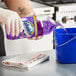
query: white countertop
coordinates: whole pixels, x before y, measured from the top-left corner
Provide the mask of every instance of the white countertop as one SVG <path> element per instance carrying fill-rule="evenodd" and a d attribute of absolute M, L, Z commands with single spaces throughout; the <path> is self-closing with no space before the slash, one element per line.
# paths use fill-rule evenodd
<path fill-rule="evenodd" d="M 52 50 L 48 51 L 42 52 L 45 53 L 50 56 L 50 60 L 43 63 L 37 65 L 27 71 L 23 70 L 18 70 L 14 68 L 15 69 L 4 68 L 6 67 L 3 67 L 0 63 L 0 76 L 76 76 L 76 64 L 61 64 L 56 62 L 55 51 L 56 50 Z M 2 59 L 1 57 L 0 60 Z"/>

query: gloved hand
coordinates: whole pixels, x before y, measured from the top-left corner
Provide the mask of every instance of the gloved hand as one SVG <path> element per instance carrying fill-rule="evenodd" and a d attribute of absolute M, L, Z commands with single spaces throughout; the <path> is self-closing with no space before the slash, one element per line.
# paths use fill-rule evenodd
<path fill-rule="evenodd" d="M 18 36 L 19 33 L 22 32 L 23 28 L 23 24 L 21 20 L 21 19 L 16 12 L 6 9 L 0 8 L 0 23 L 1 21 L 4 25 L 5 24 L 7 34 L 9 35 L 11 33 L 12 36 Z"/>

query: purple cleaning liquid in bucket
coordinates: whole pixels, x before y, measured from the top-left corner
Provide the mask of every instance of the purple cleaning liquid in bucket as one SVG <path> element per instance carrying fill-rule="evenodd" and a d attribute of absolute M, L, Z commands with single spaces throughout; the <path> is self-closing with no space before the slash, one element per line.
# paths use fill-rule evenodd
<path fill-rule="evenodd" d="M 45 20 L 41 22 L 42 21 L 37 20 L 35 16 L 31 17 L 25 17 L 21 18 L 23 23 L 24 29 L 18 36 L 14 36 L 14 38 L 11 34 L 9 35 L 5 34 L 7 35 L 7 39 L 13 40 L 18 39 L 25 38 L 29 38 L 41 36 L 50 34 L 54 29 L 57 25 L 58 26 L 59 25 L 55 23 L 54 25 L 53 21 L 52 23 L 50 19 Z"/>

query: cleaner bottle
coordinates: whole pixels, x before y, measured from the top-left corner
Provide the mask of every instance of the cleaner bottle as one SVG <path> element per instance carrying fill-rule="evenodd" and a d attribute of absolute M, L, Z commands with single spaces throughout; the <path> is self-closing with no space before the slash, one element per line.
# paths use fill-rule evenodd
<path fill-rule="evenodd" d="M 14 37 L 13 38 L 11 34 L 6 36 L 8 37 L 7 38 L 12 40 L 24 38 L 29 38 L 41 36 L 50 34 L 54 29 L 56 26 L 60 26 L 60 24 L 49 18 L 47 20 L 41 21 L 36 19 L 36 16 L 32 16 L 34 17 L 23 17 L 22 20 L 24 28 L 24 30 L 16 37 L 17 36 Z"/>

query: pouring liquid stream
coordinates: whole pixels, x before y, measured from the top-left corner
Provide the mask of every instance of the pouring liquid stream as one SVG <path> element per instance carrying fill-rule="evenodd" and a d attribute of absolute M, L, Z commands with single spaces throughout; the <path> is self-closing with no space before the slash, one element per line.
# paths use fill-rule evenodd
<path fill-rule="evenodd" d="M 48 18 L 48 22 L 49 21 L 55 25 L 55 27 L 59 26 L 63 28 L 66 34 L 68 34 L 68 32 L 66 28 L 61 24 L 57 22 L 50 18 Z"/>
<path fill-rule="evenodd" d="M 58 26 L 61 26 L 64 30 L 67 35 L 68 33 L 68 32 L 66 28 L 62 25 L 61 24 L 56 22 L 57 27 Z"/>

